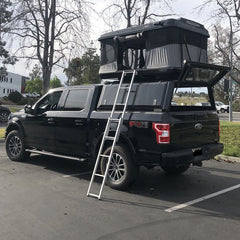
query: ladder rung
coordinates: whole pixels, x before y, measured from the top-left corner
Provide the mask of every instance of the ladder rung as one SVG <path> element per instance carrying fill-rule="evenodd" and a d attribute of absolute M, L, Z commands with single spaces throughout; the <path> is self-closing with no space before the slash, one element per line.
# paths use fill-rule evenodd
<path fill-rule="evenodd" d="M 94 197 L 99 198 L 100 195 L 94 194 L 93 193 L 89 193 L 88 195 Z"/>
<path fill-rule="evenodd" d="M 129 89 L 129 87 L 120 87 L 120 89 Z"/>
<path fill-rule="evenodd" d="M 103 179 L 104 175 L 95 173 L 95 176 L 102 177 Z"/>
<path fill-rule="evenodd" d="M 115 138 L 114 137 L 106 136 L 105 135 L 105 139 L 108 140 L 114 140 Z"/>
<path fill-rule="evenodd" d="M 101 154 L 100 157 L 104 157 L 109 158 L 110 156 L 111 155 L 107 155 Z"/>
<path fill-rule="evenodd" d="M 119 119 L 110 119 L 111 122 L 119 122 L 121 120 Z"/>
<path fill-rule="evenodd" d="M 116 103 L 117 106 L 125 106 L 127 104 L 121 103 Z"/>

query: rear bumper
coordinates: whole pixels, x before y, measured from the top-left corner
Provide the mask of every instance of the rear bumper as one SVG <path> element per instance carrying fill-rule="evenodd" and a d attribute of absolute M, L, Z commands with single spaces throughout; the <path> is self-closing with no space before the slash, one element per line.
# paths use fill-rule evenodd
<path fill-rule="evenodd" d="M 161 165 L 164 166 L 172 166 L 188 164 L 190 163 L 197 164 L 203 161 L 204 160 L 208 160 L 219 154 L 221 154 L 223 150 L 223 144 L 221 143 L 213 143 L 215 144 L 211 144 L 203 145 L 197 148 L 192 149 L 188 149 L 171 152 L 161 154 Z"/>

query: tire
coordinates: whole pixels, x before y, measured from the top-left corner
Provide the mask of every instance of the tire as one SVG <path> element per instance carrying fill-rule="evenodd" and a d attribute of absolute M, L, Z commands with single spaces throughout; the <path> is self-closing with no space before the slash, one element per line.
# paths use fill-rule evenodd
<path fill-rule="evenodd" d="M 225 113 L 225 109 L 221 109 L 221 113 Z"/>
<path fill-rule="evenodd" d="M 8 117 L 10 113 L 7 111 L 1 111 L 0 114 L 0 122 L 7 122 L 8 121 Z"/>
<path fill-rule="evenodd" d="M 187 165 L 173 166 L 161 166 L 162 168 L 167 174 L 176 175 L 183 173 L 188 170 L 188 169 L 190 166 L 190 164 L 185 164 Z"/>
<path fill-rule="evenodd" d="M 128 149 L 123 145 L 119 145 L 115 146 L 112 158 L 110 164 L 106 180 L 106 184 L 109 186 L 114 189 L 120 190 L 124 190 L 128 188 L 136 179 L 138 171 L 138 166 L 135 165 L 131 156 Z M 106 157 L 102 157 L 101 160 L 100 165 L 102 174 L 104 174 L 106 169 L 107 159 Z M 109 155 L 111 150 L 111 147 L 109 147 L 105 150 L 104 155 Z"/>
<path fill-rule="evenodd" d="M 13 161 L 17 161 L 21 162 L 27 160 L 27 159 L 30 155 L 30 153 L 25 151 L 25 144 L 22 136 L 19 131 L 15 130 L 13 130 L 7 135 L 6 140 L 6 152 L 9 158 Z"/>

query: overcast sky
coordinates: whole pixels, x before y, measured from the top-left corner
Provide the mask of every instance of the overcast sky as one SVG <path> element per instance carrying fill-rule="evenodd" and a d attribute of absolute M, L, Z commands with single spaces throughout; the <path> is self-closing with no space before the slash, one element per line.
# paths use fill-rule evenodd
<path fill-rule="evenodd" d="M 172 12 L 176 14 L 173 18 L 177 18 L 182 17 L 204 24 L 207 29 L 210 27 L 211 23 L 211 17 L 210 19 L 212 9 L 206 9 L 201 13 L 196 9 L 202 1 L 186 0 L 173 0 L 172 8 Z M 100 46 L 97 40 L 100 35 L 107 31 L 108 31 L 108 27 L 104 25 L 104 23 L 97 15 L 93 15 L 91 19 L 92 26 L 91 33 L 91 39 L 94 43 L 94 46 L 99 50 Z M 8 71 L 12 72 L 26 76 L 29 76 L 29 72 L 31 72 L 33 65 L 27 69 L 26 64 L 22 60 L 17 62 L 14 66 L 8 66 Z M 66 77 L 62 69 L 58 68 L 54 68 L 52 76 L 56 75 L 62 82 L 66 82 Z M 94 9 L 99 11 L 107 5 L 107 0 L 92 0 L 92 2 L 95 2 Z"/>

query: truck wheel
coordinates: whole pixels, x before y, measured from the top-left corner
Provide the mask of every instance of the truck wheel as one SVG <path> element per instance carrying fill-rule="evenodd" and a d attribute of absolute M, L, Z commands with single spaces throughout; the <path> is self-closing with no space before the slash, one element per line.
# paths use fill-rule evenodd
<path fill-rule="evenodd" d="M 25 151 L 25 146 L 23 138 L 21 134 L 17 130 L 13 130 L 7 135 L 6 140 L 6 151 L 9 158 L 13 161 L 23 161 L 27 159 L 30 155 L 31 154 Z"/>
<path fill-rule="evenodd" d="M 185 164 L 187 165 L 175 166 L 161 166 L 164 171 L 169 174 L 175 175 L 180 174 L 186 171 L 187 171 L 190 166 L 190 164 Z"/>
<path fill-rule="evenodd" d="M 6 111 L 1 111 L 0 114 L 0 122 L 3 122 L 1 123 L 6 122 L 8 121 L 8 119 L 9 113 Z"/>
<path fill-rule="evenodd" d="M 111 188 L 119 190 L 123 190 L 125 189 L 131 184 L 135 181 L 137 174 L 138 170 L 138 166 L 136 166 L 133 162 L 132 158 L 127 148 L 123 145 L 118 145 L 116 146 L 115 146 L 112 158 L 110 164 L 106 180 L 106 184 L 110 186 Z M 106 157 L 102 157 L 100 165 L 102 174 L 106 173 L 105 172 L 107 162 L 107 158 Z M 105 150 L 104 155 L 106 155 L 110 154 L 111 148 L 112 147 L 109 147 Z"/>
<path fill-rule="evenodd" d="M 225 109 L 222 108 L 221 111 L 221 113 L 225 113 Z"/>

